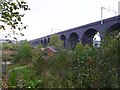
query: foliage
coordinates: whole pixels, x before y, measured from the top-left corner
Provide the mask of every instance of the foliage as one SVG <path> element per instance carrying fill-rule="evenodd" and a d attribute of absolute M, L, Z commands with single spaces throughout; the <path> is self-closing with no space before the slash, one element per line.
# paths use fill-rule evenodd
<path fill-rule="evenodd" d="M 94 84 L 96 84 L 96 80 L 95 80 L 97 77 L 96 73 L 95 75 L 97 67 L 96 66 L 97 60 L 96 56 L 97 48 L 91 47 L 87 45 L 84 46 L 80 43 L 78 43 L 76 47 L 74 53 L 75 51 L 74 58 L 74 70 L 77 72 L 75 72 L 77 76 L 76 81 L 77 88 L 78 87 L 87 88 L 91 87 L 95 87 Z"/>
<path fill-rule="evenodd" d="M 61 49 L 58 53 L 54 54 L 53 57 L 48 58 L 44 56 L 45 51 L 41 49 L 42 47 L 43 46 L 39 45 L 35 48 L 34 47 L 32 55 L 33 59 L 33 69 L 29 69 L 32 70 L 34 70 L 34 72 L 37 77 L 31 79 L 35 79 L 32 81 L 30 81 L 32 80 L 27 78 L 25 79 L 22 77 L 27 76 L 27 74 L 24 74 L 24 72 L 21 72 L 23 76 L 21 76 L 22 78 L 22 82 L 24 82 L 23 87 L 25 86 L 30 87 L 28 86 L 35 85 L 31 87 L 40 88 L 85 88 L 110 88 L 116 88 L 118 87 L 119 77 L 119 56 L 120 40 L 120 36 L 116 36 L 116 32 L 113 32 L 109 34 L 111 35 L 107 35 L 101 44 L 99 48 L 93 46 L 85 45 L 85 46 L 80 43 L 78 43 L 75 49 L 71 51 L 65 49 Z M 29 84 L 28 81 L 26 82 L 25 83 L 26 79 L 35 84 Z M 25 72 L 28 73 L 27 70 Z M 31 74 L 29 78 L 31 78 Z M 15 80 L 14 78 L 11 80 Z M 33 77 L 35 77 L 34 74 Z M 20 77 L 19 81 L 21 79 Z M 40 83 L 39 81 L 40 79 Z"/>
<path fill-rule="evenodd" d="M 119 51 L 120 47 L 119 49 L 120 45 L 120 36 L 117 36 L 118 32 L 117 30 L 116 32 L 112 32 L 107 35 L 106 36 L 104 39 L 104 40 L 101 45 L 101 50 L 100 48 L 101 55 L 99 56 L 100 60 L 100 68 L 99 66 L 100 72 L 99 70 L 100 74 L 99 72 L 100 76 L 100 87 L 118 87 L 118 82 L 119 84 L 118 79 L 119 72 L 118 74 L 119 70 L 119 55 L 120 51 L 119 53 L 120 49 Z"/>
<path fill-rule="evenodd" d="M 0 21 L 2 22 L 0 26 L 1 31 L 2 30 L 6 30 L 6 27 L 9 26 L 10 26 L 11 30 L 12 28 L 12 33 L 15 34 L 19 35 L 18 31 L 17 33 L 16 30 L 17 28 L 19 31 L 23 29 L 26 29 L 26 26 L 23 26 L 23 24 L 21 18 L 24 17 L 24 14 L 21 14 L 20 11 L 21 9 L 25 11 L 28 10 L 30 10 L 26 2 L 17 0 L 15 1 L 7 0 L 3 0 L 5 1 L 0 1 L 0 15 L 1 13 Z M 21 33 L 19 34 L 23 36 L 23 34 Z M 7 34 L 10 35 L 10 33 Z M 14 39 L 16 39 L 15 36 Z"/>
<path fill-rule="evenodd" d="M 39 54 L 43 51 L 45 51 L 45 48 L 41 45 L 43 44 L 39 44 L 35 47 L 33 47 L 33 56 L 35 57 L 39 56 Z"/>
<path fill-rule="evenodd" d="M 50 37 L 50 41 L 49 46 L 62 47 L 63 47 L 63 40 L 62 42 L 57 34 L 54 34 Z"/>
<path fill-rule="evenodd" d="M 36 76 L 34 72 L 30 67 L 25 67 L 27 68 L 23 68 L 15 70 L 10 73 L 9 82 L 9 88 L 36 88 L 34 87 L 42 81 Z"/>
<path fill-rule="evenodd" d="M 84 47 L 81 43 L 78 43 L 74 51 L 62 50 L 56 54 L 51 59 L 47 60 L 46 61 L 43 57 L 42 59 L 44 59 L 38 62 L 42 64 L 43 63 L 43 65 L 38 64 L 39 68 L 42 68 L 40 76 L 42 79 L 42 85 L 38 86 L 39 87 L 55 87 L 53 88 L 60 87 L 78 88 L 91 88 L 89 87 L 96 88 L 100 87 L 109 88 L 114 88 L 118 87 L 118 72 L 117 74 L 118 68 L 118 49 L 118 38 L 115 37 L 117 36 L 111 35 L 109 36 L 108 35 L 101 45 L 100 49 L 92 46 L 85 45 Z M 108 41 L 106 45 L 106 40 L 108 40 L 112 40 L 110 41 Z M 112 36 L 114 36 L 111 38 L 109 37 Z M 110 38 L 108 39 L 107 38 L 107 37 Z M 44 61 L 44 63 L 42 62 Z"/>
<path fill-rule="evenodd" d="M 32 60 L 31 57 L 32 59 L 32 51 L 31 47 L 27 41 L 23 41 L 22 43 L 21 41 L 21 45 L 19 49 L 18 50 L 18 51 L 15 56 L 15 62 L 18 62 L 22 64 L 27 64 L 33 61 Z"/>
<path fill-rule="evenodd" d="M 15 44 L 9 43 L 3 43 L 2 45 L 2 49 L 5 50 L 15 50 Z"/>
<path fill-rule="evenodd" d="M 33 63 L 35 70 L 37 74 L 41 74 L 42 72 L 45 68 L 44 69 L 45 65 L 45 62 L 42 51 L 40 54 L 39 52 L 39 56 L 33 58 Z"/>
<path fill-rule="evenodd" d="M 67 82 L 67 86 L 66 86 L 65 82 L 66 84 L 67 80 L 66 78 L 66 82 L 65 79 L 66 77 L 67 79 L 67 75 L 66 74 L 69 69 L 72 65 L 73 60 L 67 57 L 69 57 L 73 55 L 71 54 L 67 54 L 69 53 L 65 50 L 60 52 L 59 51 L 56 55 L 55 53 L 55 56 L 50 58 L 46 58 L 42 57 L 42 53 L 41 52 L 41 57 L 37 58 L 39 59 L 36 58 L 37 61 L 36 62 L 34 65 L 35 66 L 33 67 L 38 69 L 34 69 L 38 72 L 37 75 L 38 75 L 42 78 L 41 83 L 41 84 L 36 87 L 41 87 L 48 88 L 50 87 L 55 88 L 66 87 L 69 86 Z M 49 81 L 51 82 L 48 82 Z"/>
<path fill-rule="evenodd" d="M 35 48 L 33 49 L 33 53 L 32 54 L 33 56 L 32 60 L 34 68 L 37 74 L 41 74 L 42 71 L 44 67 L 45 62 L 43 61 L 45 61 L 44 58 L 44 51 L 42 51 L 42 45 L 40 44 Z"/>
<path fill-rule="evenodd" d="M 5 61 L 9 61 L 13 60 L 14 57 L 13 57 L 15 53 L 15 44 L 9 43 L 3 43 L 2 46 L 2 60 Z"/>

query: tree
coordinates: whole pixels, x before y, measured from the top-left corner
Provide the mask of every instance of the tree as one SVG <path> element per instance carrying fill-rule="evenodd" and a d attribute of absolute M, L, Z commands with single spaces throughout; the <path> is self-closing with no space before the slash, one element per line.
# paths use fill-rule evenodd
<path fill-rule="evenodd" d="M 62 42 L 57 34 L 54 34 L 50 37 L 50 41 L 49 46 L 62 47 L 63 47 L 63 42 Z"/>
<path fill-rule="evenodd" d="M 31 62 L 32 60 L 32 48 L 28 42 L 29 41 L 24 40 L 26 41 L 21 42 L 21 46 L 19 47 L 18 51 L 15 56 L 15 62 L 20 62 L 22 64 L 27 64 Z"/>
<path fill-rule="evenodd" d="M 120 47 L 120 36 L 118 35 L 119 31 L 120 30 L 112 32 L 107 35 L 106 36 L 101 44 L 100 50 L 100 54 L 101 53 L 99 62 L 100 62 L 99 68 L 100 70 L 99 69 L 100 81 L 100 87 L 105 87 L 109 88 L 107 87 L 112 88 L 110 87 L 115 88 L 116 88 L 120 87 L 119 85 L 120 81 L 119 82 L 120 78 L 120 75 L 119 77 L 120 72 L 119 65 L 120 67 L 119 63 L 120 65 L 119 60 L 120 60 L 119 57 L 120 51 L 119 53 L 120 49 L 119 51 Z"/>
<path fill-rule="evenodd" d="M 74 62 L 73 66 L 74 64 L 74 69 L 77 77 L 76 80 L 76 87 L 80 87 L 87 88 L 91 87 L 93 88 L 98 87 L 98 69 L 97 64 L 98 66 L 98 59 L 97 61 L 98 56 L 97 54 L 99 49 L 92 46 L 88 45 L 83 46 L 81 43 L 78 43 L 74 51 Z"/>
<path fill-rule="evenodd" d="M 36 73 L 36 74 L 41 75 L 42 71 L 44 70 L 45 64 L 45 58 L 43 57 L 44 55 L 44 50 L 42 50 L 42 45 L 40 44 L 35 48 L 33 50 L 33 54 L 32 52 L 33 58 L 32 57 L 33 63 L 33 67 Z"/>
<path fill-rule="evenodd" d="M 2 49 L 5 50 L 13 50 L 14 49 L 14 45 L 10 43 L 3 43 Z"/>
<path fill-rule="evenodd" d="M 44 51 L 44 49 L 42 45 L 40 44 L 38 45 L 32 49 L 32 51 L 33 59 L 40 56 L 38 55 L 41 54 L 42 51 Z"/>
<path fill-rule="evenodd" d="M 0 1 L 0 15 L 1 15 L 0 19 L 1 23 L 0 28 L 0 32 L 7 29 L 6 28 L 8 25 L 10 27 L 13 34 L 15 34 L 24 36 L 24 34 L 17 32 L 15 31 L 18 29 L 20 31 L 24 29 L 26 29 L 27 26 L 23 26 L 23 24 L 21 18 L 24 17 L 24 14 L 21 14 L 19 10 L 21 10 L 21 9 L 25 11 L 27 10 L 31 10 L 30 9 L 27 4 L 27 3 L 22 0 L 20 1 L 16 0 L 16 1 L 7 0 L 9 1 L 5 0 L 1 0 L 3 1 Z M 7 35 L 7 36 L 4 37 L 11 36 L 9 32 Z M 14 39 L 16 39 L 15 36 Z"/>

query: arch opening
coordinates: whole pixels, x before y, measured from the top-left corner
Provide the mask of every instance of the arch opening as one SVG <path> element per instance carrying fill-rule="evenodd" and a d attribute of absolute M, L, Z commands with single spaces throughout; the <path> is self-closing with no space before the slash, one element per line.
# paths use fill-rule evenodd
<path fill-rule="evenodd" d="M 114 35 L 116 36 L 120 35 L 120 23 L 117 23 L 113 25 L 107 29 L 107 33 L 106 34 L 110 33 L 111 32 L 115 32 Z"/>
<path fill-rule="evenodd" d="M 93 45 L 95 45 L 93 44 L 98 45 L 94 43 L 100 43 L 101 40 L 100 35 L 100 34 L 97 30 L 93 29 L 89 29 L 82 35 L 81 42 L 84 46 L 86 44 Z"/>
<path fill-rule="evenodd" d="M 74 33 L 71 33 L 68 40 L 69 42 L 69 47 L 72 49 L 74 49 L 77 44 L 79 41 L 79 37 L 77 33 L 73 32 Z"/>
<path fill-rule="evenodd" d="M 120 23 L 116 23 L 112 25 L 107 29 L 107 30 L 105 34 L 105 36 L 108 36 L 112 38 L 117 37 L 119 37 L 120 35 Z"/>
<path fill-rule="evenodd" d="M 107 29 L 107 33 L 115 31 L 120 31 L 120 23 L 117 23 L 113 25 Z"/>
<path fill-rule="evenodd" d="M 47 40 L 45 38 L 44 40 L 44 46 L 48 45 L 47 44 Z"/>
<path fill-rule="evenodd" d="M 43 40 L 40 41 L 40 42 L 43 47 Z"/>
<path fill-rule="evenodd" d="M 48 38 L 48 43 L 50 43 L 50 38 Z"/>
<path fill-rule="evenodd" d="M 41 40 L 41 44 L 43 44 L 43 40 Z"/>
<path fill-rule="evenodd" d="M 65 35 L 61 35 L 60 38 L 64 43 L 64 48 L 66 45 L 66 39 Z"/>

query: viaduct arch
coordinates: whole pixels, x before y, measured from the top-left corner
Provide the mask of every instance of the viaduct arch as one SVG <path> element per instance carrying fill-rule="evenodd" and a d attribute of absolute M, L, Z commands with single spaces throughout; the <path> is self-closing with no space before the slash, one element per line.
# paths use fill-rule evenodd
<path fill-rule="evenodd" d="M 66 47 L 66 36 L 65 35 L 61 35 L 60 38 L 64 43 L 64 47 Z"/>
<path fill-rule="evenodd" d="M 119 30 L 120 32 L 120 22 L 119 20 L 120 16 L 117 16 L 113 17 L 103 20 L 103 24 L 101 24 L 101 21 L 94 22 L 92 23 L 77 27 L 73 28 L 60 32 L 56 33 L 57 34 L 61 37 L 60 38 L 64 43 L 64 47 L 71 46 L 69 47 L 74 48 L 78 42 L 81 42 L 83 45 L 88 44 L 92 44 L 93 42 L 93 38 L 96 33 L 99 32 L 101 39 L 105 37 L 103 36 L 107 35 L 105 34 L 116 30 Z M 48 36 L 43 37 L 29 41 L 32 45 L 36 45 L 40 43 L 44 46 L 45 46 L 49 43 L 50 39 L 50 36 L 52 35 L 48 35 Z"/>
<path fill-rule="evenodd" d="M 93 44 L 93 40 L 94 36 L 98 31 L 94 29 L 89 29 L 85 31 L 81 38 L 81 42 L 83 45 L 88 44 Z"/>
<path fill-rule="evenodd" d="M 69 47 L 73 49 L 79 41 L 79 36 L 76 32 L 72 32 L 69 37 L 68 41 L 69 43 Z"/>

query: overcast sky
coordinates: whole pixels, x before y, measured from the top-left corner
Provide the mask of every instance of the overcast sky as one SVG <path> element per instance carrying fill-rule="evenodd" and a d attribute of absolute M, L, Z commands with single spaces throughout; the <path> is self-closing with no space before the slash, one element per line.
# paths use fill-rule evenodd
<path fill-rule="evenodd" d="M 30 11 L 26 12 L 26 14 L 24 18 L 23 19 L 24 24 L 27 24 L 28 26 L 28 28 L 27 29 L 23 31 L 25 35 L 24 37 L 18 38 L 21 39 L 25 39 L 30 40 L 38 38 L 57 32 L 66 30 L 72 28 L 87 24 L 93 22 L 97 21 L 101 19 L 101 8 L 102 6 L 109 9 L 114 10 L 118 12 L 118 1 L 120 0 L 25 0 L 27 1 L 29 6 L 31 9 Z M 111 11 L 103 10 L 103 18 L 108 18 L 116 15 L 115 14 L 115 13 Z"/>

